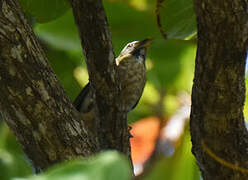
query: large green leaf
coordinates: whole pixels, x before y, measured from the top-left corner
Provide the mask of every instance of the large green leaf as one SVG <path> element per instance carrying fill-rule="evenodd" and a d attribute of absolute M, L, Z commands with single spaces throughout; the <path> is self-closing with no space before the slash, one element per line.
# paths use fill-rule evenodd
<path fill-rule="evenodd" d="M 25 12 L 26 12 L 35 18 L 37 22 L 41 23 L 45 23 L 55 19 L 59 17 L 65 13 L 70 7 L 69 2 L 68 0 L 19 0 L 21 5 Z"/>
<path fill-rule="evenodd" d="M 115 151 L 108 151 L 100 154 L 95 157 L 88 159 L 81 159 L 72 161 L 65 163 L 60 164 L 52 168 L 46 172 L 39 175 L 28 178 L 25 180 L 117 180 L 115 179 L 122 180 L 131 180 L 131 170 L 128 162 L 124 156 Z"/>
<path fill-rule="evenodd" d="M 80 41 L 75 23 L 73 17 L 72 12 L 70 9 L 69 11 L 65 13 L 62 17 L 59 18 L 54 21 L 44 24 L 36 24 L 34 28 L 35 33 L 44 41 L 50 45 L 58 49 L 68 51 L 75 51 L 81 54 L 82 54 L 82 49 L 80 43 Z"/>
<path fill-rule="evenodd" d="M 161 5 L 159 9 L 162 27 L 162 28 L 165 32 L 167 34 L 168 38 L 185 39 L 189 39 L 190 38 L 196 34 L 196 21 L 193 6 L 193 0 L 164 0 Z"/>

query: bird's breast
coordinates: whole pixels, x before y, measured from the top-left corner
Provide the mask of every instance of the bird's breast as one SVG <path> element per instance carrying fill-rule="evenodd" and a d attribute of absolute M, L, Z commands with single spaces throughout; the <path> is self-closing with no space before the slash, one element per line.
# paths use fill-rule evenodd
<path fill-rule="evenodd" d="M 145 85 L 146 79 L 146 71 L 145 66 L 143 63 L 136 61 L 125 61 L 118 66 L 118 76 L 120 87 L 120 99 L 121 109 L 125 111 L 130 111 L 140 98 L 142 94 Z"/>

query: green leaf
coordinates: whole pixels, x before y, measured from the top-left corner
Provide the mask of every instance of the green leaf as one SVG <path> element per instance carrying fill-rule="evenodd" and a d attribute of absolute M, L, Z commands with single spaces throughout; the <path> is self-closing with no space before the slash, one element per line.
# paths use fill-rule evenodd
<path fill-rule="evenodd" d="M 197 167 L 195 159 L 191 152 L 191 144 L 189 131 L 187 130 L 184 135 L 183 138 L 182 144 L 178 147 L 172 157 L 169 157 L 163 156 L 157 161 L 152 170 L 151 173 L 146 176 L 145 180 L 162 180 L 166 179 L 171 180 L 198 180 L 200 179 L 199 175 L 200 175 L 198 167 Z"/>
<path fill-rule="evenodd" d="M 16 138 L 14 136 L 10 131 L 6 124 L 2 122 L 0 122 L 0 150 L 0 179 L 3 180 L 8 180 L 12 178 L 17 176 L 20 177 L 24 177 L 31 174 L 32 171 L 30 165 L 28 164 L 28 160 L 25 156 L 22 150 L 20 145 L 16 142 Z"/>
<path fill-rule="evenodd" d="M 162 28 L 165 32 L 167 34 L 168 38 L 185 39 L 189 39 L 195 35 L 196 33 L 196 20 L 193 7 L 193 0 L 164 0 L 160 7 L 159 12 L 160 10 L 160 16 L 161 20 Z"/>
<path fill-rule="evenodd" d="M 54 21 L 44 24 L 37 24 L 34 28 L 35 33 L 44 41 L 50 45 L 56 48 L 61 50 L 78 52 L 81 54 L 82 49 L 80 43 L 80 41 L 75 23 L 73 17 L 72 12 L 70 9 L 69 11 L 65 13 L 62 17 L 59 18 Z"/>
<path fill-rule="evenodd" d="M 75 69 L 79 66 L 81 66 L 81 61 L 83 61 L 79 58 L 75 58 L 70 55 L 64 51 L 58 50 L 49 46 L 48 47 L 46 51 L 47 52 L 47 56 L 51 65 L 67 94 L 70 98 L 72 100 L 76 97 L 82 88 L 79 84 L 75 78 Z M 81 77 L 84 78 L 88 78 L 86 77 Z M 89 79 L 85 80 L 88 81 L 88 80 Z"/>
<path fill-rule="evenodd" d="M 246 91 L 245 101 L 244 110 L 243 109 L 244 115 L 246 122 L 248 122 L 248 102 L 247 104 L 248 100 L 248 91 Z M 248 87 L 248 78 L 246 74 L 245 84 L 246 86 L 246 90 Z"/>
<path fill-rule="evenodd" d="M 57 165 L 46 172 L 39 175 L 28 178 L 28 180 L 69 180 L 67 179 L 74 180 L 110 180 L 114 179 L 123 180 L 131 180 L 131 170 L 128 163 L 127 159 L 122 155 L 115 151 L 106 151 L 94 157 L 87 159 L 81 159 L 75 160 Z"/>
<path fill-rule="evenodd" d="M 152 57 L 153 68 L 149 71 L 147 72 L 148 80 L 153 80 L 151 81 L 155 82 L 155 78 L 158 83 L 154 84 L 156 88 L 162 88 L 166 89 L 171 88 L 171 87 L 178 78 L 183 69 L 182 64 L 183 56 L 185 52 L 185 49 L 190 45 L 190 41 L 174 40 L 170 40 L 164 41 L 158 40 L 154 40 L 154 42 L 149 50 L 148 55 L 150 54 L 150 57 Z M 188 59 L 186 60 L 190 60 L 192 59 Z M 175 51 L 176 48 L 176 53 Z"/>
<path fill-rule="evenodd" d="M 53 20 L 61 16 L 70 8 L 69 1 L 67 0 L 19 0 L 21 5 L 25 12 L 29 14 L 35 18 L 37 22 L 41 23 L 45 23 Z"/>

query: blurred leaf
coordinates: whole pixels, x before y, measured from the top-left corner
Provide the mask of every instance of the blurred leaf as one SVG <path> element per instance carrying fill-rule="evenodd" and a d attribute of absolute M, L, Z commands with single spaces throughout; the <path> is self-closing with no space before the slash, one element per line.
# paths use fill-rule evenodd
<path fill-rule="evenodd" d="M 3 180 L 7 180 L 11 178 L 12 177 L 11 174 L 14 173 L 12 169 L 11 169 L 13 164 L 13 160 L 12 155 L 7 152 L 4 150 L 0 148 L 0 170 L 1 168 L 0 179 Z"/>
<path fill-rule="evenodd" d="M 104 5 L 109 23 L 113 42 L 116 52 L 117 55 L 123 47 L 129 42 L 136 40 L 140 40 L 144 39 L 148 37 L 152 37 L 157 38 L 161 37 L 161 36 L 155 22 L 155 15 L 153 11 L 139 11 L 133 8 L 132 8 L 125 3 L 123 2 L 106 2 L 105 0 Z"/>
<path fill-rule="evenodd" d="M 181 59 L 181 66 L 183 67 L 181 70 L 180 74 L 176 80 L 174 84 L 174 88 L 179 91 L 186 91 L 190 93 L 192 88 L 193 83 L 194 71 L 195 60 L 196 50 L 196 44 L 192 44 L 194 43 L 190 44 L 183 50 L 183 51 Z"/>
<path fill-rule="evenodd" d="M 37 22 L 41 23 L 45 23 L 53 20 L 59 17 L 65 13 L 70 7 L 69 2 L 68 0 L 19 0 L 20 3 L 25 12 L 26 12 L 35 18 Z"/>
<path fill-rule="evenodd" d="M 129 4 L 138 10 L 147 10 L 148 6 L 148 4 L 146 0 L 129 0 Z"/>
<path fill-rule="evenodd" d="M 1 118 L 0 123 L 0 148 L 3 148 L 5 146 L 7 137 L 8 135 L 9 130 L 8 129 L 6 125 L 2 120 Z"/>
<path fill-rule="evenodd" d="M 179 98 L 171 93 L 168 93 L 165 97 L 163 102 L 165 114 L 168 116 L 172 116 L 180 106 L 178 99 Z"/>
<path fill-rule="evenodd" d="M 72 13 L 71 9 L 70 11 L 66 12 L 63 16 L 54 21 L 44 24 L 37 24 L 34 28 L 35 33 L 44 41 L 50 45 L 58 49 L 68 51 L 76 51 L 82 54 L 82 50 L 81 48 L 80 41 L 77 30 Z"/>
<path fill-rule="evenodd" d="M 161 41 L 163 40 L 155 40 L 151 47 L 149 51 L 150 56 L 152 57 L 153 67 L 150 71 L 147 72 L 148 80 L 151 79 L 154 83 L 154 78 L 156 78 L 156 84 L 154 84 L 156 88 L 161 88 L 166 89 L 170 88 L 177 79 L 182 71 L 182 66 L 183 54 L 185 50 L 191 44 L 187 41 L 173 40 Z"/>
<path fill-rule="evenodd" d="M 76 80 L 74 76 L 74 72 L 76 68 L 82 64 L 81 61 L 81 59 L 77 58 L 74 59 L 74 58 L 64 51 L 57 50 L 49 46 L 48 45 L 46 52 L 48 53 L 46 53 L 53 69 L 54 70 L 67 94 L 70 98 L 72 100 L 76 97 L 82 88 Z M 81 77 L 84 78 L 86 77 Z"/>
<path fill-rule="evenodd" d="M 195 159 L 192 154 L 191 151 L 191 144 L 189 131 L 187 131 L 183 137 L 183 141 L 179 147 L 177 147 L 176 151 L 172 157 L 169 157 L 161 156 L 157 163 L 155 165 L 151 172 L 145 179 L 146 180 L 155 180 L 153 179 L 160 180 L 168 179 L 171 180 L 198 180 L 200 179 L 199 175 L 199 171 L 196 164 Z"/>
<path fill-rule="evenodd" d="M 156 117 L 150 117 L 146 118 L 139 120 L 141 121 L 136 122 L 131 125 L 132 128 L 130 133 L 134 137 L 130 139 L 131 150 L 132 160 L 133 164 L 143 164 L 151 155 L 154 150 L 156 141 L 159 134 L 160 126 L 160 119 Z"/>
<path fill-rule="evenodd" d="M 168 38 L 185 39 L 189 39 L 196 34 L 196 20 L 193 7 L 193 0 L 163 0 L 161 1 L 157 0 L 157 2 L 162 2 L 159 6 L 159 10 L 160 14 L 159 15 L 161 20 L 162 30 L 166 33 Z"/>
<path fill-rule="evenodd" d="M 248 122 L 248 102 L 247 104 L 248 100 L 248 91 L 246 90 L 246 94 L 245 98 L 244 111 L 243 109 L 244 115 L 246 122 Z M 246 76 L 245 82 L 246 88 L 247 90 L 248 86 L 247 88 L 248 84 L 248 77 Z"/>
<path fill-rule="evenodd" d="M 74 76 L 80 85 L 82 87 L 86 86 L 86 85 L 88 82 L 89 81 L 88 72 L 86 68 L 86 67 L 79 66 L 75 69 L 74 70 Z"/>
<path fill-rule="evenodd" d="M 5 123 L 0 123 L 1 129 L 0 140 L 4 140 L 1 142 L 0 151 L 0 179 L 3 180 L 8 180 L 14 177 L 23 177 L 31 174 L 32 172 L 30 165 L 28 164 L 28 160 L 25 156 L 20 146 L 13 135 L 9 130 Z"/>
<path fill-rule="evenodd" d="M 127 180 L 131 179 L 131 170 L 128 162 L 126 158 L 122 155 L 117 152 L 113 151 L 108 151 L 97 155 L 97 156 L 87 159 L 76 160 L 56 165 L 56 166 L 41 174 L 37 176 L 33 176 L 26 179 L 29 180 L 84 180 L 110 180 L 114 179 L 123 180 Z"/>

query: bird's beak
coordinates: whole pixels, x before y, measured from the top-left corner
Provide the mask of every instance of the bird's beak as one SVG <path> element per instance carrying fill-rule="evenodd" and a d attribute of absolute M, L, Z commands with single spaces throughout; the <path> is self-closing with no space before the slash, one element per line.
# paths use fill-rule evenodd
<path fill-rule="evenodd" d="M 149 48 L 149 47 L 151 44 L 153 40 L 153 38 L 147 38 L 143 40 L 138 42 L 135 48 L 135 49 L 144 48 Z"/>

